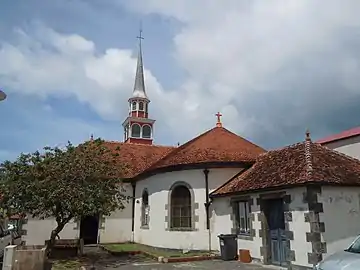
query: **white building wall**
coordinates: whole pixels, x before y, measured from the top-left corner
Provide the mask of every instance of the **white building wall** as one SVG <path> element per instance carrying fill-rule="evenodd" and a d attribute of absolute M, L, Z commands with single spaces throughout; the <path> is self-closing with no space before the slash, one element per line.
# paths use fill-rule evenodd
<path fill-rule="evenodd" d="M 105 217 L 103 224 L 99 224 L 99 235 L 98 239 L 100 243 L 119 243 L 131 241 L 132 234 L 132 230 L 131 226 L 132 222 L 132 204 L 131 199 L 123 203 L 126 208 L 113 212 L 109 217 Z M 26 235 L 22 235 L 22 241 L 26 241 L 26 245 L 43 245 L 50 237 L 51 231 L 56 228 L 56 223 L 55 219 L 49 218 L 50 219 L 41 220 L 28 217 L 27 223 L 23 225 L 23 230 L 26 230 Z M 61 239 L 77 239 L 80 235 L 80 228 L 77 222 L 72 221 L 65 226 L 65 227 L 59 234 Z M 132 196 L 132 188 L 131 184 L 124 184 L 122 193 L 126 196 Z"/>
<path fill-rule="evenodd" d="M 124 208 L 114 212 L 109 216 L 105 218 L 104 224 L 100 224 L 99 235 L 99 243 L 120 243 L 132 241 L 132 200 L 130 199 L 124 202 Z M 130 198 L 132 197 L 133 188 L 132 188 L 131 184 L 123 184 L 123 189 L 122 194 Z"/>
<path fill-rule="evenodd" d="M 322 256 L 326 257 L 338 251 L 345 250 L 360 233 L 360 187 L 338 187 L 324 186 L 320 195 L 318 195 L 318 201 L 323 204 L 323 213 L 320 213 L 320 221 L 325 223 L 325 231 L 322 235 L 323 237 L 322 241 L 326 242 L 327 253 Z"/>
<path fill-rule="evenodd" d="M 44 245 L 46 240 L 49 240 L 50 238 L 51 231 L 56 228 L 57 224 L 55 219 L 50 219 L 41 220 L 28 217 L 26 225 L 25 223 L 22 229 L 26 231 L 26 235 L 22 235 L 22 241 L 26 241 L 26 245 Z M 79 231 L 76 229 L 77 225 L 75 222 L 69 222 L 60 233 L 59 235 L 61 239 L 72 239 L 79 238 Z"/>
<path fill-rule="evenodd" d="M 137 182 L 136 191 L 135 218 L 135 242 L 141 243 L 157 247 L 181 249 L 195 249 L 204 250 L 208 249 L 208 232 L 206 228 L 205 200 L 206 196 L 205 191 L 205 179 L 203 170 L 190 170 L 169 172 L 155 175 L 143 180 Z M 198 209 L 195 210 L 195 215 L 199 216 L 199 222 L 196 222 L 196 231 L 168 231 L 165 217 L 169 214 L 164 205 L 169 204 L 168 197 L 169 190 L 173 184 L 180 181 L 185 182 L 192 187 L 195 197 L 195 203 L 198 203 Z M 209 176 L 209 188 L 210 192 L 214 190 L 242 170 L 239 168 L 222 168 L 220 169 L 210 169 Z M 145 188 L 149 191 L 149 206 L 150 210 L 149 215 L 150 216 L 149 229 L 141 229 L 141 199 L 142 193 Z"/>
<path fill-rule="evenodd" d="M 360 136 L 355 136 L 350 138 L 349 138 L 324 144 L 323 145 L 329 148 L 345 154 L 355 158 L 360 159 Z"/>

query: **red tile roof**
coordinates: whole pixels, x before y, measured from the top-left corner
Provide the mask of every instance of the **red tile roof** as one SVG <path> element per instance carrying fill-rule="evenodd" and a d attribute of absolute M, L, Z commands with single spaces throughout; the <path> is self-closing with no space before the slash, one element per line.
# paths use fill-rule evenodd
<path fill-rule="evenodd" d="M 253 163 L 259 155 L 265 152 L 264 149 L 237 135 L 222 127 L 215 127 L 182 145 L 174 150 L 169 154 L 151 166 L 147 171 L 151 171 L 156 169 L 175 166 L 178 165 L 186 165 L 203 163 L 224 162 L 236 162 Z"/>
<path fill-rule="evenodd" d="M 355 136 L 360 135 L 360 127 L 356 127 L 351 129 L 350 129 L 324 138 L 317 141 L 317 143 L 324 144 L 332 142 L 349 138 Z"/>
<path fill-rule="evenodd" d="M 358 160 L 310 141 L 305 141 L 277 150 L 273 150 L 261 155 L 253 166 L 245 172 L 240 174 L 213 192 L 212 195 L 223 195 L 238 192 L 244 192 L 272 188 L 288 187 L 294 185 L 298 185 L 310 183 L 332 184 L 356 186 L 360 185 L 360 161 Z"/>
<path fill-rule="evenodd" d="M 119 171 L 119 176 L 125 178 L 132 178 L 145 170 L 157 161 L 175 149 L 175 147 L 161 146 L 130 143 L 112 142 L 107 141 L 103 144 L 114 152 L 116 152 L 118 157 Z"/>

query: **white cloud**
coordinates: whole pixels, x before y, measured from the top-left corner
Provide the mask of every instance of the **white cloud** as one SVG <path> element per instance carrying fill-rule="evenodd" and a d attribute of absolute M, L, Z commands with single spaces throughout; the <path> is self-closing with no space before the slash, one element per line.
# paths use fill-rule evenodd
<path fill-rule="evenodd" d="M 136 58 L 132 51 L 128 49 L 109 48 L 103 53 L 98 52 L 94 43 L 76 34 L 67 35 L 59 33 L 40 24 L 34 24 L 33 32 L 27 33 L 21 30 L 17 30 L 17 42 L 3 43 L 0 52 L 0 73 L 3 85 L 20 93 L 38 95 L 42 97 L 53 96 L 74 96 L 80 101 L 88 104 L 93 107 L 96 112 L 105 119 L 117 120 L 122 121 L 121 116 L 125 117 L 127 109 L 127 100 L 130 96 L 133 88 Z M 203 90 L 194 81 L 190 81 L 177 91 L 163 91 L 160 84 L 150 71 L 146 69 L 145 74 L 147 90 L 152 101 L 150 110 L 153 117 L 158 120 L 156 124 L 158 132 L 165 132 L 164 136 L 174 136 L 174 141 L 188 139 L 196 133 L 214 125 L 215 119 L 213 115 L 219 107 L 208 104 L 203 100 L 211 97 L 202 97 Z M 209 120 L 197 125 L 193 125 L 195 121 L 201 118 L 205 113 L 212 122 L 209 126 Z M 184 129 L 190 125 L 193 129 Z"/>
<path fill-rule="evenodd" d="M 176 89 L 164 91 L 160 83 L 148 69 L 145 74 L 147 87 L 151 101 L 151 113 L 157 120 L 157 135 L 161 132 L 174 139 L 182 141 L 205 129 L 214 126 L 216 111 L 222 111 L 225 126 L 251 138 L 260 138 L 266 141 L 275 136 L 290 135 L 289 131 L 296 127 L 304 130 L 310 124 L 321 130 L 329 129 L 319 115 L 324 115 L 335 106 L 346 108 L 346 101 L 360 98 L 359 84 L 360 40 L 356 34 L 360 26 L 360 18 L 357 13 L 360 7 L 360 2 L 356 0 L 343 1 L 331 0 L 314 1 L 310 0 L 251 0 L 227 0 L 169 1 L 165 0 L 131 1 L 117 0 L 132 10 L 147 14 L 152 13 L 174 18 L 182 23 L 182 27 L 173 40 L 175 47 L 175 56 L 180 66 L 186 70 L 189 77 Z M 90 104 L 98 114 L 107 119 L 119 119 L 126 114 L 126 101 L 132 91 L 136 61 L 131 49 L 110 48 L 100 53 L 93 42 L 75 34 L 69 35 L 58 33 L 41 25 L 35 25 L 35 33 L 19 32 L 19 43 L 4 43 L 0 52 L 0 73 L 8 86 L 24 93 L 45 96 L 51 95 L 76 96 L 80 101 Z"/>
<path fill-rule="evenodd" d="M 360 18 L 358 14 L 360 2 L 356 0 L 349 0 L 340 2 L 336 0 L 305 1 L 291 0 L 241 0 L 208 0 L 190 1 L 142 0 L 126 1 L 119 1 L 132 10 L 146 14 L 156 14 L 177 19 L 184 24 L 182 29 L 174 38 L 177 59 L 193 81 L 188 84 L 197 86 L 197 92 L 187 96 L 195 104 L 202 103 L 206 107 L 223 110 L 224 117 L 237 132 L 244 132 L 248 135 L 260 137 L 259 133 L 268 133 L 267 138 L 279 134 L 287 128 L 299 127 L 305 130 L 309 123 L 319 130 L 327 130 L 329 123 L 314 122 L 317 115 L 329 113 L 336 106 L 345 110 L 349 100 L 360 99 L 360 81 L 358 75 L 360 71 L 360 40 L 357 33 L 360 29 Z"/>

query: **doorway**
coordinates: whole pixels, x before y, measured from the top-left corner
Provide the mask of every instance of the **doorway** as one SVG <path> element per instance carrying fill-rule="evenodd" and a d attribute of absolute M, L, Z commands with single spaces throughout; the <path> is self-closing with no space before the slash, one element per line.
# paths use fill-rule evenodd
<path fill-rule="evenodd" d="M 276 198 L 274 199 L 270 199 L 266 200 L 264 212 L 267 220 L 268 226 L 268 240 L 269 246 L 271 259 L 271 263 L 275 265 L 283 266 L 287 266 L 286 257 L 286 251 L 287 237 L 285 233 L 285 227 L 284 206 L 284 202 L 282 198 Z"/>
<path fill-rule="evenodd" d="M 86 216 L 81 219 L 80 228 L 80 238 L 84 240 L 84 244 L 86 245 L 93 244 L 97 244 L 98 240 L 99 219 L 99 217 L 97 216 Z"/>

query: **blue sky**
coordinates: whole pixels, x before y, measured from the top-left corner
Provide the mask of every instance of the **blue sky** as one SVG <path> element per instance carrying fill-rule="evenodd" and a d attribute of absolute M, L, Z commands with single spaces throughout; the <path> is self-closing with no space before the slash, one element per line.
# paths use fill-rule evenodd
<path fill-rule="evenodd" d="M 7 100 L 0 103 L 1 126 L 0 139 L 0 161 L 16 157 L 21 152 L 33 151 L 47 145 L 60 145 L 69 141 L 78 143 L 89 138 L 90 134 L 110 140 L 123 140 L 121 124 L 126 115 L 127 100 L 132 91 L 136 61 L 137 36 L 141 20 L 145 36 L 144 47 L 145 77 L 150 103 L 150 115 L 156 119 L 155 140 L 157 144 L 177 145 L 214 126 L 216 112 L 221 110 L 225 127 L 267 148 L 278 147 L 304 139 L 305 128 L 310 128 L 313 139 L 359 125 L 360 77 L 360 40 L 359 36 L 360 20 L 356 12 L 360 6 L 357 0 L 347 0 L 345 5 L 333 0 L 316 2 L 305 0 L 301 2 L 280 0 L 259 1 L 209 0 L 190 1 L 140 0 L 51 0 L 1 0 L 0 5 L 0 86 L 8 95 Z"/>

